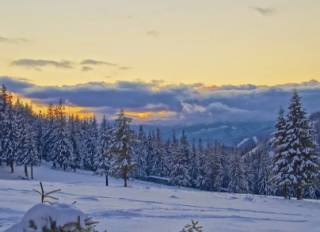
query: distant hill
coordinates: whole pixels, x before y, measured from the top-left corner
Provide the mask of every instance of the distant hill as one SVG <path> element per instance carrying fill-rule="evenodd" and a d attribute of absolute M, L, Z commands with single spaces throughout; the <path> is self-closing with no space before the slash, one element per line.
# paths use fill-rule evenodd
<path fill-rule="evenodd" d="M 171 138 L 173 130 L 178 136 L 184 130 L 190 140 L 195 139 L 201 138 L 204 142 L 213 141 L 217 141 L 225 144 L 231 146 L 238 146 L 242 147 L 249 143 L 256 143 L 262 139 L 266 138 L 271 134 L 273 130 L 274 122 L 268 122 L 230 122 L 207 124 L 198 124 L 190 126 L 181 126 L 173 127 L 159 126 L 161 133 L 164 138 Z M 144 127 L 147 131 L 155 129 L 157 127 L 145 125 Z"/>

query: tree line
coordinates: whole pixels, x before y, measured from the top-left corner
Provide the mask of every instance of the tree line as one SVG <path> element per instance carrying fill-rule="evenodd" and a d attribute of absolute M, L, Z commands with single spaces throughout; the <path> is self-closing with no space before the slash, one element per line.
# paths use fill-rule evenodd
<path fill-rule="evenodd" d="M 172 185 L 196 188 L 204 190 L 225 192 L 282 195 L 287 198 L 294 196 L 300 199 L 304 197 L 319 197 L 319 164 L 318 155 L 314 141 L 314 132 L 311 124 L 302 108 L 300 98 L 296 92 L 294 93 L 286 117 L 281 109 L 272 139 L 261 142 L 251 150 L 245 152 L 236 147 L 229 147 L 217 142 L 204 142 L 200 139 L 196 140 L 188 138 L 184 132 L 177 136 L 173 131 L 171 138 L 163 138 L 159 129 L 152 131 L 145 131 L 141 125 L 136 131 L 130 126 L 131 120 L 122 110 L 114 121 L 109 121 L 104 117 L 99 124 L 95 117 L 84 119 L 66 115 L 63 102 L 49 105 L 46 113 L 35 113 L 30 106 L 22 104 L 19 100 L 14 103 L 4 85 L 1 90 L 0 103 L 0 162 L 7 164 L 13 173 L 15 165 L 24 166 L 25 175 L 29 177 L 28 166 L 31 170 L 31 178 L 33 178 L 33 167 L 39 165 L 44 161 L 50 163 L 52 167 L 67 170 L 85 169 L 104 175 L 107 186 L 109 175 L 124 179 L 124 186 L 128 186 L 128 178 L 136 178 L 156 180 L 163 180 Z"/>

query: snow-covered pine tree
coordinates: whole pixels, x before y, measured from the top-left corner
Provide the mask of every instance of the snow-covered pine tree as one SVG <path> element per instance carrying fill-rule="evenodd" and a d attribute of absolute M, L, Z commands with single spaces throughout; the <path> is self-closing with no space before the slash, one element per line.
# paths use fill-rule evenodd
<path fill-rule="evenodd" d="M 111 166 L 112 158 L 110 150 L 111 136 L 112 129 L 111 128 L 108 124 L 105 116 L 104 116 L 99 129 L 99 137 L 98 152 L 98 156 L 97 163 L 95 166 L 97 167 L 97 171 L 105 176 L 105 183 L 107 187 L 109 184 L 109 179 L 108 179 Z"/>
<path fill-rule="evenodd" d="M 7 117 L 7 91 L 5 86 L 3 84 L 1 88 L 0 103 L 0 165 L 1 167 L 3 160 L 4 162 L 6 157 L 3 151 L 3 147 L 5 143 L 5 139 L 7 122 L 6 123 Z"/>
<path fill-rule="evenodd" d="M 184 131 L 183 131 L 181 136 L 179 146 L 178 144 L 178 149 L 174 149 L 172 155 L 173 162 L 172 165 L 172 169 L 170 175 L 170 182 L 175 185 L 180 186 L 190 186 L 191 182 L 191 179 L 189 175 L 190 155 L 190 149 L 188 141 Z"/>
<path fill-rule="evenodd" d="M 54 132 L 56 129 L 57 124 L 56 122 L 56 118 L 54 106 L 53 104 L 49 104 L 47 111 L 43 118 L 42 131 L 42 135 L 41 141 L 42 139 L 41 152 L 41 159 L 43 159 L 47 161 L 52 161 L 54 157 L 52 153 L 53 149 L 53 144 L 55 143 Z"/>
<path fill-rule="evenodd" d="M 215 151 L 216 149 L 214 168 L 215 166 L 216 172 L 215 170 L 214 189 L 216 191 L 222 191 L 226 189 L 228 185 L 228 168 L 227 155 L 224 150 L 224 146 L 222 144 L 218 143 L 216 143 L 216 146 Z"/>
<path fill-rule="evenodd" d="M 290 193 L 289 191 L 291 184 L 292 186 L 292 181 L 290 177 L 291 173 L 294 170 L 289 169 L 289 154 L 290 153 L 286 152 L 288 148 L 287 135 L 287 124 L 286 120 L 284 116 L 284 110 L 281 108 L 279 112 L 277 122 L 275 126 L 276 131 L 274 133 L 271 142 L 273 150 L 272 167 L 272 172 L 273 176 L 272 178 L 272 182 L 276 191 L 277 192 L 282 195 L 286 198 L 290 197 Z"/>
<path fill-rule="evenodd" d="M 130 128 L 130 123 L 132 119 L 126 116 L 123 110 L 121 110 L 115 122 L 115 126 L 113 129 L 110 147 L 110 151 L 113 156 L 115 161 L 113 167 L 115 173 L 123 178 L 124 182 L 124 187 L 127 187 L 127 184 L 130 172 L 135 164 L 132 161 L 132 147 L 133 133 Z"/>
<path fill-rule="evenodd" d="M 290 181 L 293 185 L 297 199 L 303 199 L 306 186 L 312 185 L 315 178 L 317 177 L 319 169 L 319 161 L 318 156 L 315 151 L 315 147 L 313 134 L 313 130 L 308 119 L 307 119 L 305 111 L 302 108 L 300 96 L 298 95 L 297 91 L 294 91 L 289 108 L 288 117 L 287 115 L 286 138 L 287 146 L 285 151 L 285 155 L 289 158 L 289 163 L 288 172 Z"/>
<path fill-rule="evenodd" d="M 222 145 L 221 144 L 219 151 L 217 159 L 218 161 L 218 168 L 217 175 L 215 181 L 215 187 L 216 191 L 226 191 L 228 188 L 230 180 L 229 171 L 228 171 L 230 168 L 229 160 L 230 154 L 225 151 L 225 147 Z"/>
<path fill-rule="evenodd" d="M 153 167 L 152 169 L 153 175 L 160 176 L 164 176 L 165 169 L 164 162 L 164 150 L 161 138 L 160 129 L 158 128 L 157 127 L 155 136 L 153 136 L 153 141 L 152 143 L 154 148 L 153 150 L 154 154 Z"/>
<path fill-rule="evenodd" d="M 153 168 L 155 159 L 154 157 L 155 153 L 154 151 L 155 149 L 153 141 L 154 141 L 153 133 L 151 132 L 149 132 L 147 137 L 146 138 L 145 144 L 146 154 L 145 161 L 146 165 L 145 170 L 147 176 L 153 175 Z"/>
<path fill-rule="evenodd" d="M 196 187 L 197 185 L 197 178 L 199 169 L 198 164 L 198 153 L 195 142 L 195 139 L 193 139 L 192 142 L 191 150 L 190 161 L 191 162 L 190 165 L 189 173 L 191 180 L 191 187 Z"/>
<path fill-rule="evenodd" d="M 143 126 L 139 126 L 138 135 L 137 133 L 137 138 L 134 144 L 134 158 L 136 166 L 135 167 L 134 172 L 134 176 L 139 178 L 140 177 L 145 177 L 147 176 L 146 172 L 147 166 L 147 160 L 146 160 L 148 155 L 147 146 L 147 140 L 146 136 L 144 132 Z"/>
<path fill-rule="evenodd" d="M 230 177 L 230 181 L 228 187 L 228 191 L 234 193 L 246 193 L 248 189 L 248 183 L 243 166 L 243 161 L 240 153 L 238 150 L 234 150 L 230 158 L 230 171 L 229 175 Z"/>
<path fill-rule="evenodd" d="M 213 144 L 209 143 L 208 142 L 206 150 L 205 151 L 206 156 L 205 157 L 205 162 L 203 167 L 204 171 L 204 176 L 201 188 L 207 190 L 211 191 L 216 190 L 215 187 L 215 182 L 218 175 L 219 167 L 218 150 L 218 143 Z"/>
<path fill-rule="evenodd" d="M 27 165 L 28 153 L 27 148 L 28 144 L 27 137 L 28 129 L 26 114 L 26 109 L 20 101 L 18 98 L 17 101 L 14 105 L 14 111 L 15 119 L 17 127 L 13 128 L 17 134 L 17 148 L 16 152 L 17 160 L 17 165 L 23 165 L 24 167 L 25 176 L 28 178 L 29 177 L 28 172 Z"/>
<path fill-rule="evenodd" d="M 19 133 L 13 128 L 17 128 L 15 113 L 13 109 L 12 97 L 7 91 L 6 87 L 3 85 L 1 90 L 0 121 L 0 129 L 1 151 L 1 159 L 5 161 L 10 167 L 12 172 L 14 172 L 14 164 L 16 161 L 17 157 L 18 137 L 17 137 Z"/>
<path fill-rule="evenodd" d="M 77 168 L 80 168 L 81 163 L 80 146 L 81 148 L 80 141 L 80 125 L 81 123 L 78 117 L 76 116 L 70 116 L 68 122 L 68 130 L 70 141 L 72 146 L 73 154 L 71 161 L 70 166 L 75 172 Z"/>
<path fill-rule="evenodd" d="M 251 151 L 245 154 L 245 162 L 247 169 L 247 174 L 249 186 L 249 192 L 256 194 L 261 194 L 266 195 L 272 193 L 271 180 L 270 165 L 271 161 L 268 150 L 267 144 L 261 143 Z"/>
<path fill-rule="evenodd" d="M 26 108 L 27 126 L 28 131 L 27 134 L 27 147 L 28 159 L 26 160 L 26 164 L 30 166 L 31 173 L 30 176 L 32 180 L 34 177 L 34 166 L 36 166 L 40 165 L 41 161 L 40 154 L 39 150 L 37 146 L 38 142 L 37 139 L 39 138 L 37 128 L 37 119 L 38 118 L 33 115 L 33 111 L 31 107 L 27 106 Z"/>
<path fill-rule="evenodd" d="M 18 131 L 20 131 L 18 138 L 19 144 L 17 153 L 18 153 L 17 163 L 20 165 L 24 165 L 25 169 L 25 173 L 28 178 L 28 171 L 27 167 L 30 166 L 31 174 L 30 176 L 32 180 L 34 176 L 33 166 L 39 165 L 40 161 L 39 154 L 36 142 L 37 136 L 35 128 L 35 119 L 32 112 L 32 108 L 27 105 L 22 105 L 18 100 L 15 105 L 15 109 L 18 120 L 18 127 L 19 127 Z"/>
<path fill-rule="evenodd" d="M 170 172 L 172 168 L 172 158 L 171 143 L 170 139 L 167 139 L 167 140 L 163 146 L 164 158 L 164 175 L 165 177 L 169 177 L 170 176 Z"/>
<path fill-rule="evenodd" d="M 44 132 L 44 127 L 46 120 L 45 121 L 45 116 L 41 111 L 37 114 L 33 114 L 34 121 L 33 122 L 33 127 L 35 131 L 35 143 L 37 151 L 39 158 L 40 163 L 42 159 L 42 153 L 44 146 L 43 136 Z"/>
<path fill-rule="evenodd" d="M 98 152 L 98 129 L 96 120 L 94 117 L 85 121 L 84 128 L 82 128 L 82 135 L 83 143 L 82 150 L 84 157 L 84 161 L 83 161 L 85 169 L 96 171 L 97 167 L 96 168 L 96 164 L 98 164 L 98 157 L 99 159 Z"/>
<path fill-rule="evenodd" d="M 69 166 L 70 168 L 70 164 L 73 159 L 73 152 L 71 143 L 69 137 L 68 138 L 67 123 L 63 104 L 61 99 L 59 103 L 55 108 L 56 122 L 56 126 L 53 132 L 53 138 L 54 143 L 52 147 L 52 160 L 54 164 L 54 168 L 58 163 L 61 169 L 62 167 L 65 171 Z"/>
<path fill-rule="evenodd" d="M 196 187 L 202 189 L 204 189 L 206 176 L 205 166 L 206 160 L 206 153 L 204 149 L 202 139 L 199 139 L 198 142 L 198 147 L 197 166 L 198 168 L 196 180 Z"/>

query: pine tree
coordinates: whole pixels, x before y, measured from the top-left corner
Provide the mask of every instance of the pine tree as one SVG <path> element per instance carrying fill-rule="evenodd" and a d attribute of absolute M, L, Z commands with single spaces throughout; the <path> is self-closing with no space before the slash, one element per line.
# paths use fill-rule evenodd
<path fill-rule="evenodd" d="M 198 164 L 198 152 L 196 146 L 195 141 L 193 138 L 192 143 L 190 159 L 191 163 L 190 164 L 190 170 L 189 168 L 190 173 L 189 174 L 191 179 L 191 183 L 190 186 L 192 187 L 196 187 L 197 185 L 197 178 L 199 169 Z"/>
<path fill-rule="evenodd" d="M 39 153 L 36 142 L 37 136 L 35 128 L 35 119 L 32 112 L 32 108 L 28 106 L 29 105 L 24 106 L 18 101 L 15 106 L 16 110 L 17 116 L 20 120 L 18 120 L 20 133 L 18 139 L 19 142 L 17 163 L 21 165 L 24 165 L 25 169 L 25 173 L 28 178 L 28 172 L 27 167 L 30 166 L 31 172 L 31 179 L 35 178 L 34 177 L 33 167 L 39 165 L 40 161 Z"/>
<path fill-rule="evenodd" d="M 261 143 L 251 151 L 245 155 L 245 162 L 247 169 L 247 174 L 249 185 L 249 192 L 256 194 L 261 194 L 266 195 L 272 192 L 271 182 L 270 163 L 271 162 L 268 151 L 267 144 Z"/>
<path fill-rule="evenodd" d="M 153 138 L 153 142 L 152 142 L 154 149 L 153 148 L 154 156 L 153 165 L 152 172 L 153 170 L 153 175 L 160 176 L 164 176 L 165 169 L 164 162 L 164 152 L 161 138 L 160 131 L 157 127 L 156 131 L 156 135 Z"/>
<path fill-rule="evenodd" d="M 12 97 L 7 91 L 6 87 L 3 85 L 1 90 L 0 117 L 0 129 L 1 151 L 1 159 L 6 161 L 10 167 L 13 174 L 14 170 L 14 164 L 17 159 L 17 155 L 18 141 L 19 131 L 14 129 L 18 127 L 16 117 L 13 107 L 12 101 Z"/>
<path fill-rule="evenodd" d="M 80 141 L 80 125 L 81 123 L 78 117 L 76 116 L 71 116 L 68 121 L 68 130 L 70 141 L 72 147 L 73 155 L 71 160 L 70 161 L 70 166 L 75 172 L 76 170 L 76 169 L 81 167 L 81 161 L 80 146 L 81 148 Z"/>
<path fill-rule="evenodd" d="M 136 166 L 135 167 L 134 172 L 134 176 L 138 177 L 139 178 L 148 176 L 147 175 L 147 158 L 148 154 L 147 147 L 147 140 L 146 136 L 144 132 L 143 126 L 139 126 L 139 128 L 137 138 L 135 143 L 134 144 L 134 158 Z"/>
<path fill-rule="evenodd" d="M 180 143 L 178 145 L 178 149 L 174 149 L 172 156 L 173 160 L 173 164 L 172 169 L 170 175 L 170 182 L 175 185 L 180 186 L 190 186 L 191 182 L 191 177 L 190 179 L 189 172 L 190 150 L 186 135 L 185 136 L 184 130 L 180 139 Z"/>
<path fill-rule="evenodd" d="M 66 118 L 64 111 L 64 107 L 62 103 L 62 101 L 60 101 L 58 105 L 57 105 L 55 109 L 56 121 L 56 126 L 54 131 L 53 132 L 53 138 L 54 143 L 52 147 L 52 160 L 54 164 L 55 168 L 58 163 L 61 169 L 62 167 L 65 171 L 68 167 L 70 167 L 71 162 L 73 159 L 73 155 L 72 146 L 69 138 L 68 137 L 67 125 Z"/>
<path fill-rule="evenodd" d="M 205 189 L 206 177 L 206 170 L 205 166 L 207 157 L 206 158 L 206 153 L 204 149 L 203 144 L 201 139 L 199 139 L 198 144 L 198 148 L 197 165 L 198 169 L 197 173 L 196 182 L 196 187 L 201 189 Z"/>
<path fill-rule="evenodd" d="M 84 157 L 84 167 L 89 170 L 96 171 L 97 167 L 96 165 L 98 162 L 99 155 L 98 152 L 98 132 L 97 123 L 95 118 L 94 118 L 87 120 L 82 129 L 82 141 L 83 145 L 82 150 Z"/>
<path fill-rule="evenodd" d="M 15 125 L 18 125 L 13 129 L 17 135 L 17 142 L 18 146 L 16 151 L 17 161 L 17 165 L 24 165 L 25 176 L 28 177 L 27 161 L 29 157 L 27 148 L 29 144 L 28 137 L 28 130 L 30 130 L 30 128 L 28 128 L 26 116 L 26 109 L 22 104 L 18 98 L 17 101 L 14 106 L 14 110 L 15 120 L 16 121 Z"/>
<path fill-rule="evenodd" d="M 102 122 L 100 126 L 99 133 L 98 155 L 97 164 L 95 165 L 97 168 L 98 172 L 103 173 L 105 176 L 105 183 L 107 187 L 109 184 L 109 179 L 108 179 L 111 166 L 112 158 L 110 150 L 111 136 L 111 128 L 108 124 L 104 115 Z"/>
<path fill-rule="evenodd" d="M 150 131 L 146 139 L 145 144 L 146 153 L 145 162 L 146 163 L 145 170 L 147 176 L 153 175 L 153 170 L 155 158 L 155 154 L 154 149 L 155 149 L 153 141 L 154 140 L 153 135 Z"/>
<path fill-rule="evenodd" d="M 53 149 L 53 146 L 55 142 L 54 132 L 56 129 L 57 124 L 56 120 L 57 120 L 55 113 L 54 105 L 53 104 L 49 104 L 47 112 L 44 118 L 43 117 L 42 133 L 41 158 L 42 158 L 47 161 L 52 161 L 54 157 L 52 153 Z M 55 165 L 55 163 L 52 164 Z"/>
<path fill-rule="evenodd" d="M 280 109 L 276 125 L 275 127 L 276 129 L 271 140 L 272 145 L 274 153 L 273 158 L 273 162 L 272 160 L 273 166 L 272 170 L 273 176 L 272 181 L 277 191 L 286 198 L 290 197 L 289 196 L 289 189 L 291 182 L 290 175 L 293 173 L 289 173 L 289 156 L 287 152 L 288 147 L 287 140 L 287 123 L 285 118 L 283 109 Z"/>
<path fill-rule="evenodd" d="M 301 104 L 301 100 L 297 92 L 295 91 L 292 97 L 287 118 L 286 135 L 287 149 L 286 147 L 285 155 L 289 157 L 289 163 L 288 167 L 289 171 L 289 177 L 290 181 L 293 185 L 297 199 L 303 199 L 306 186 L 312 185 L 314 180 L 317 176 L 319 168 L 318 161 L 318 157 L 315 151 L 315 147 L 312 126 L 311 128 L 310 121 L 307 119 L 305 111 L 302 108 Z"/>
<path fill-rule="evenodd" d="M 124 181 L 124 187 L 127 187 L 127 183 L 129 176 L 130 172 L 134 165 L 132 161 L 132 143 L 133 133 L 130 128 L 130 123 L 132 119 L 125 116 L 124 112 L 125 111 L 121 110 L 118 117 L 115 121 L 115 126 L 113 130 L 111 142 L 110 147 L 110 151 L 114 158 L 114 163 L 113 167 L 116 174 L 120 175 Z"/>
<path fill-rule="evenodd" d="M 246 193 L 248 189 L 248 184 L 247 180 L 243 166 L 243 160 L 242 160 L 240 152 L 237 150 L 235 150 L 232 155 L 231 157 L 230 164 L 230 172 L 229 177 L 230 175 L 230 181 L 228 187 L 228 191 L 234 193 Z"/>

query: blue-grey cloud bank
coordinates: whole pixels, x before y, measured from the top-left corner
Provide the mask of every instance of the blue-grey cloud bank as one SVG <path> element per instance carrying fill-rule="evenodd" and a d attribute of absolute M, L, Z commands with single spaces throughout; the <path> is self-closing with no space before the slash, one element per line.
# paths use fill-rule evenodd
<path fill-rule="evenodd" d="M 95 112 L 98 116 L 105 115 L 109 116 L 113 115 L 121 109 L 138 112 L 155 112 L 155 117 L 144 122 L 178 125 L 180 124 L 187 125 L 220 122 L 269 121 L 274 120 L 280 107 L 286 108 L 294 88 L 299 91 L 306 110 L 310 113 L 320 111 L 320 82 L 314 80 L 298 84 L 289 84 L 273 86 L 257 86 L 253 85 L 209 87 L 202 84 L 184 85 L 165 85 L 159 81 L 155 81 L 148 83 L 136 81 L 129 82 L 125 81 L 120 81 L 115 83 L 95 82 L 70 86 L 52 86 L 46 87 L 36 85 L 25 79 L 21 79 L 5 76 L 1 76 L 0 82 L 6 85 L 9 90 L 30 98 L 46 103 L 54 103 L 61 99 L 65 100 L 69 104 L 85 107 Z M 157 112 L 167 112 L 167 114 L 163 113 L 157 117 Z"/>

